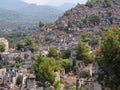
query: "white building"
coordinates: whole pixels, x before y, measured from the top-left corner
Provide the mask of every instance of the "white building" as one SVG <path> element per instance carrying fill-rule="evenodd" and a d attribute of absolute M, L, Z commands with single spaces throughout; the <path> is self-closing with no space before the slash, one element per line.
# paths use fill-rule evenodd
<path fill-rule="evenodd" d="M 6 72 L 6 68 L 2 68 L 4 69 L 0 69 L 0 84 L 2 84 L 4 80 L 4 77 Z"/>

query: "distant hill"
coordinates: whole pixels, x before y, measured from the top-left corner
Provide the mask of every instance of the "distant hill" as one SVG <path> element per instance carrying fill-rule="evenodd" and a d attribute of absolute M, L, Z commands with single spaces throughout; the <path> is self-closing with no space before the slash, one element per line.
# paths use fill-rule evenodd
<path fill-rule="evenodd" d="M 17 21 L 22 22 L 26 22 L 31 19 L 29 18 L 24 14 L 14 11 L 0 8 L 0 20 L 2 20 L 8 22 L 10 21 L 13 22 Z"/>
<path fill-rule="evenodd" d="M 67 10 L 70 9 L 76 5 L 69 3 L 67 3 L 63 5 L 58 7 L 48 6 L 42 6 L 33 4 L 29 4 L 25 2 L 24 2 L 21 0 L 0 0 L 0 31 L 14 31 L 12 30 L 18 31 L 16 30 L 21 31 L 22 30 L 27 31 L 25 30 L 29 31 L 30 30 L 26 30 L 28 29 L 24 27 L 32 28 L 32 26 L 37 26 L 39 21 L 48 22 L 46 23 L 53 22 L 59 17 L 63 15 L 62 14 Z"/>
<path fill-rule="evenodd" d="M 27 15 L 27 17 L 33 18 L 37 23 L 40 19 L 41 21 L 50 22 L 56 20 L 62 13 L 63 12 L 59 10 L 50 6 L 38 6 L 34 4 L 28 4 L 20 0 L 0 0 L 0 8 L 6 9 L 7 10 L 11 10 L 22 14 Z"/>
<path fill-rule="evenodd" d="M 39 21 L 48 22 L 46 23 L 50 22 L 54 22 L 58 17 L 62 15 L 64 11 L 63 11 L 51 6 L 41 6 L 33 4 L 29 4 L 24 2 L 21 0 L 0 0 L 0 37 L 4 37 L 8 39 L 9 41 L 11 41 L 9 42 L 14 44 L 22 39 L 27 35 L 33 31 L 33 30 L 37 30 L 38 28 L 38 23 Z"/>
<path fill-rule="evenodd" d="M 44 6 L 32 4 L 27 4 L 29 3 L 24 2 L 21 0 L 0 0 L 0 37 L 4 37 L 8 39 L 10 42 L 10 43 L 14 44 L 22 39 L 27 35 L 28 35 L 28 34 L 33 32 L 33 30 L 38 30 L 38 22 L 41 21 L 46 23 L 50 23 L 53 22 L 58 19 L 58 17 L 62 16 L 63 13 L 68 9 L 72 8 L 73 6 L 71 4 L 67 5 L 63 5 L 59 7 L 48 6 Z"/>

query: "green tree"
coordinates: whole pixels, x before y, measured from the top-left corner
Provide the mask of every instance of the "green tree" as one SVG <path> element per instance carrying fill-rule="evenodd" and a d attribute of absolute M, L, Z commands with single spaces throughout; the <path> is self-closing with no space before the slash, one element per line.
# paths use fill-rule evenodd
<path fill-rule="evenodd" d="M 44 23 L 40 21 L 39 24 L 39 26 L 40 28 L 44 26 Z"/>
<path fill-rule="evenodd" d="M 107 20 L 109 24 L 113 24 L 113 17 L 112 17 Z"/>
<path fill-rule="evenodd" d="M 22 64 L 15 64 L 15 65 L 18 69 L 21 65 Z"/>
<path fill-rule="evenodd" d="M 89 42 L 90 40 L 90 38 L 86 36 L 85 36 L 82 41 L 85 42 Z"/>
<path fill-rule="evenodd" d="M 86 6 L 89 6 L 87 7 L 92 8 L 94 5 L 94 3 L 88 0 L 86 4 Z"/>
<path fill-rule="evenodd" d="M 65 73 L 71 72 L 70 71 L 72 65 L 70 60 L 68 59 L 61 59 L 57 61 L 57 65 L 62 68 L 59 70 L 65 70 Z"/>
<path fill-rule="evenodd" d="M 57 51 L 54 47 L 50 47 L 48 53 L 48 57 L 54 57 L 54 58 L 58 56 L 58 52 Z"/>
<path fill-rule="evenodd" d="M 25 42 L 26 46 L 31 47 L 33 46 L 33 42 L 31 38 L 32 37 L 27 37 L 25 40 Z"/>
<path fill-rule="evenodd" d="M 21 57 L 16 57 L 15 59 L 16 63 L 17 63 L 21 64 L 23 60 Z"/>
<path fill-rule="evenodd" d="M 53 85 L 55 89 L 56 90 L 60 90 L 60 84 L 59 86 L 60 82 L 61 81 L 55 81 Z"/>
<path fill-rule="evenodd" d="M 112 1 L 113 0 L 104 0 L 105 4 L 105 7 L 111 7 Z"/>
<path fill-rule="evenodd" d="M 16 44 L 17 50 L 21 50 L 23 47 L 24 49 L 24 47 L 23 43 L 19 42 Z"/>
<path fill-rule="evenodd" d="M 111 89 L 112 90 L 120 90 L 120 77 L 119 79 L 120 75 L 120 27 L 111 27 L 113 28 L 109 28 L 105 34 L 103 38 L 103 42 L 97 56 L 99 67 L 98 78 L 99 83 L 104 87 L 107 87 Z"/>
<path fill-rule="evenodd" d="M 18 75 L 16 82 L 16 85 L 18 85 L 22 84 L 23 76 L 22 75 Z"/>
<path fill-rule="evenodd" d="M 5 44 L 1 43 L 0 44 L 0 52 L 4 52 L 5 50 Z"/>
<path fill-rule="evenodd" d="M 89 20 L 92 24 L 97 25 L 95 24 L 99 25 L 101 21 L 101 18 L 98 16 L 94 14 L 92 14 L 89 16 Z"/>
<path fill-rule="evenodd" d="M 35 48 L 32 46 L 30 46 L 29 49 L 33 54 L 35 52 Z"/>
<path fill-rule="evenodd" d="M 66 50 L 62 53 L 62 58 L 66 59 L 70 57 L 71 53 L 71 50 L 68 49 Z"/>
<path fill-rule="evenodd" d="M 57 70 L 56 62 L 54 58 L 48 58 L 42 57 L 40 54 L 36 59 L 34 64 L 33 65 L 34 68 L 36 73 L 36 80 L 39 81 L 39 86 L 43 86 L 46 81 L 48 81 L 48 82 L 52 84 L 50 85 L 53 85 L 55 81 L 55 77 L 56 75 L 54 71 L 56 68 Z"/>
<path fill-rule="evenodd" d="M 15 67 L 17 65 L 14 63 L 8 65 L 11 67 Z"/>
<path fill-rule="evenodd" d="M 0 65 L 0 69 L 4 67 L 3 66 L 1 62 Z"/>
<path fill-rule="evenodd" d="M 70 27 L 70 29 L 73 25 L 74 24 L 70 21 L 68 21 L 68 27 Z"/>
<path fill-rule="evenodd" d="M 71 66 L 72 65 L 70 60 L 68 59 L 62 59 L 58 60 L 59 64 L 63 66 L 62 67 L 66 69 L 66 68 L 70 68 Z"/>
<path fill-rule="evenodd" d="M 93 47 L 97 46 L 99 43 L 97 39 L 96 38 L 92 38 L 89 42 L 89 45 Z"/>
<path fill-rule="evenodd" d="M 82 85 L 80 88 L 80 90 L 88 90 L 90 89 L 86 86 Z"/>
<path fill-rule="evenodd" d="M 87 24 L 88 22 L 87 18 L 86 17 L 83 21 L 83 24 Z"/>
<path fill-rule="evenodd" d="M 84 43 L 80 42 L 79 41 L 78 45 L 76 45 L 75 49 L 77 53 L 76 55 L 76 59 L 79 60 L 81 60 L 87 63 L 92 61 L 93 59 L 93 58 L 92 54 L 90 54 L 88 49 L 86 47 Z"/>

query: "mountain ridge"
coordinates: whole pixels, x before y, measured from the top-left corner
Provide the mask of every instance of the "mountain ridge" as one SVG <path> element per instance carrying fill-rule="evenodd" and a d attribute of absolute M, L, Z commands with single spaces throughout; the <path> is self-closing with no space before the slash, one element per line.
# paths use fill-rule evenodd
<path fill-rule="evenodd" d="M 40 6 L 33 4 L 29 4 L 20 0 L 0 0 L 0 28 L 1 26 L 0 31 L 3 31 L 1 32 L 8 30 L 6 31 L 11 31 L 16 30 L 21 31 L 22 30 L 26 31 L 26 29 L 22 27 L 26 26 L 26 27 L 31 25 L 31 29 L 32 27 L 32 26 L 36 25 L 36 29 L 37 29 L 37 25 L 39 21 L 47 22 L 51 22 L 55 21 L 58 17 L 62 15 L 63 11 L 62 11 L 50 6 Z M 21 29 L 19 30 L 18 27 L 21 27 Z M 27 31 L 29 31 L 28 29 Z"/>

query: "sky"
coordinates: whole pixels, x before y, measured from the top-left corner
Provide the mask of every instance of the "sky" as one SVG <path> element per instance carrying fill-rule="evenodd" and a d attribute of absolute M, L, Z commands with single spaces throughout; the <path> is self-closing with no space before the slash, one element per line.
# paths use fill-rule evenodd
<path fill-rule="evenodd" d="M 72 3 L 76 4 L 79 3 L 83 4 L 86 3 L 87 0 L 22 0 L 28 3 L 33 3 L 39 5 L 48 5 L 57 6 L 61 5 L 65 3 Z"/>

